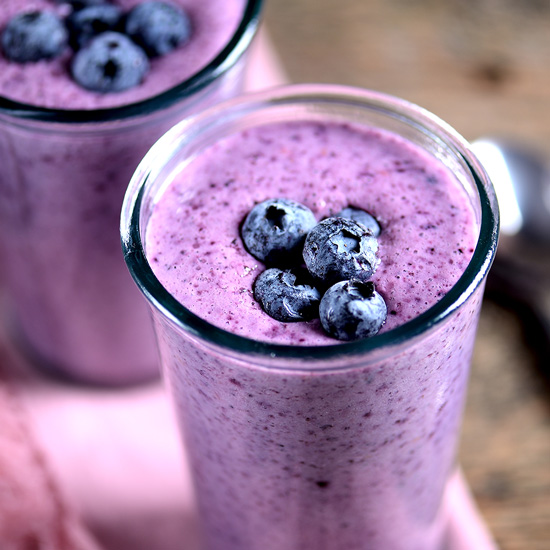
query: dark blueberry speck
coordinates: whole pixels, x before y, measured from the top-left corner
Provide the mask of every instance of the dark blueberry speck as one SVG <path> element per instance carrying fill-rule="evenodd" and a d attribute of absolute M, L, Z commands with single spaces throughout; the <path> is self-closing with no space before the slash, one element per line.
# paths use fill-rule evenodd
<path fill-rule="evenodd" d="M 102 5 L 107 3 L 107 0 L 56 0 L 56 4 L 67 4 L 73 8 L 73 10 L 80 10 L 92 6 Z"/>
<path fill-rule="evenodd" d="M 105 32 L 93 39 L 88 45 L 77 52 L 73 59 L 71 70 L 73 77 L 77 83 L 87 89 L 102 93 L 122 91 L 136 86 L 141 83 L 149 68 L 149 61 L 143 50 L 133 43 L 128 37 L 116 32 Z"/>
<path fill-rule="evenodd" d="M 318 290 L 313 286 L 310 275 L 303 269 L 284 271 L 277 268 L 271 268 L 261 273 L 257 278 L 254 284 L 254 297 L 260 304 L 265 312 L 273 318 L 282 322 L 306 321 L 317 317 L 321 296 Z"/>
<path fill-rule="evenodd" d="M 190 19 L 184 10 L 180 7 L 166 2 L 156 1 L 149 1 L 139 4 L 128 13 L 126 20 L 125 31 L 135 42 L 141 46 L 150 57 L 164 55 L 188 41 L 192 31 Z"/>
<path fill-rule="evenodd" d="M 361 224 L 352 220 L 336 217 L 325 219 L 310 231 L 305 241 L 303 255 L 306 266 L 313 276 L 324 282 L 327 286 L 336 282 L 353 278 L 364 281 L 368 280 L 377 268 L 379 261 L 377 257 L 378 243 L 370 230 Z"/>
<path fill-rule="evenodd" d="M 322 326 L 328 334 L 340 340 L 355 340 L 374 336 L 384 324 L 387 316 L 387 308 L 383 297 L 376 291 L 372 282 L 365 283 L 355 280 L 338 282 L 327 290 L 320 303 L 319 313 Z"/>
<path fill-rule="evenodd" d="M 267 264 L 283 266 L 290 265 L 301 260 L 302 246 L 307 233 L 317 224 L 312 212 L 306 207 L 294 201 L 287 199 L 270 199 L 255 206 L 247 216 L 241 229 L 241 233 L 245 246 L 250 253 L 259 260 Z"/>
<path fill-rule="evenodd" d="M 370 229 L 374 237 L 378 237 L 381 231 L 380 226 L 377 220 L 369 213 L 364 210 L 358 208 L 352 207 L 346 207 L 336 216 L 340 217 L 353 220 L 361 224 Z"/>
<path fill-rule="evenodd" d="M 55 13 L 47 11 L 32 11 L 18 14 L 9 21 L 2 33 L 1 40 L 3 52 L 6 58 L 19 63 L 34 62 L 45 59 L 51 59 L 60 55 L 66 47 L 68 42 L 68 33 L 63 22 Z"/>
<path fill-rule="evenodd" d="M 73 12 L 66 20 L 66 24 L 70 34 L 70 44 L 76 50 L 86 45 L 93 38 L 103 32 L 117 30 L 122 20 L 123 14 L 122 10 L 118 6 L 107 4 L 92 6 Z"/>

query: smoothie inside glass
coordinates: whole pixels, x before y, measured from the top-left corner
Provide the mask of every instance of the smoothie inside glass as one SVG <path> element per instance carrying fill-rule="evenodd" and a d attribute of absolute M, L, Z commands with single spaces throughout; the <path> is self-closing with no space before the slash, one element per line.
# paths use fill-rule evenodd
<path fill-rule="evenodd" d="M 447 520 L 441 505 L 444 488 L 455 467 L 456 448 L 484 282 L 495 252 L 498 230 L 498 212 L 492 186 L 463 138 L 433 115 L 410 103 L 374 92 L 334 86 L 310 85 L 277 89 L 224 103 L 174 127 L 150 150 L 133 177 L 123 205 L 121 231 L 126 263 L 151 308 L 164 375 L 176 409 L 196 491 L 206 550 L 444 550 Z M 239 226 L 250 207 L 264 199 L 281 197 L 299 200 L 311 208 L 319 220 L 350 204 L 367 208 L 381 221 L 380 264 L 374 278 L 389 307 L 388 321 L 377 336 L 351 342 L 330 340 L 316 322 L 284 324 L 267 317 L 252 297 L 253 280 L 264 268 L 239 242 Z"/>
<path fill-rule="evenodd" d="M 0 56 L 0 227 L 4 286 L 14 334 L 30 357 L 49 371 L 77 381 L 116 386 L 142 382 L 158 376 L 158 360 L 147 309 L 141 301 L 121 257 L 118 225 L 123 195 L 132 174 L 144 154 L 165 131 L 186 115 L 242 92 L 247 53 L 259 23 L 261 0 L 174 0 L 188 12 L 193 28 L 189 43 L 150 61 L 151 68 L 142 84 L 122 92 L 101 94 L 83 89 L 72 80 L 67 69 L 69 52 L 54 60 L 20 64 Z M 0 11 L 0 27 L 21 11 L 66 9 L 67 5 L 47 0 L 5 0 Z M 114 3 L 128 11 L 141 0 L 120 0 Z"/>

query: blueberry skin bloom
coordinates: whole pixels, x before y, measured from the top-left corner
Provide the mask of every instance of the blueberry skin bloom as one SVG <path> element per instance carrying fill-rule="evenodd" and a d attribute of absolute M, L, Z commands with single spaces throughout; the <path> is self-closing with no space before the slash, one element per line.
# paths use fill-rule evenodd
<path fill-rule="evenodd" d="M 353 279 L 367 281 L 375 271 L 379 263 L 377 256 L 378 250 L 378 242 L 369 229 L 356 221 L 337 217 L 332 217 L 322 221 L 310 231 L 306 238 L 303 251 L 303 257 L 307 268 L 314 277 L 324 282 L 326 287 L 339 281 Z"/>
<path fill-rule="evenodd" d="M 149 62 L 145 53 L 126 36 L 115 32 L 105 32 L 94 38 L 88 45 L 77 52 L 73 59 L 71 70 L 73 77 L 78 84 L 87 89 L 101 93 L 118 92 L 131 88 L 140 84 L 149 69 Z"/>
<path fill-rule="evenodd" d="M 385 322 L 387 317 L 387 307 L 383 298 L 375 289 L 372 282 L 363 282 L 355 280 L 338 282 L 328 289 L 321 300 L 319 308 L 319 314 L 322 326 L 329 335 L 337 339 L 347 341 L 371 337 L 378 333 Z"/>
<path fill-rule="evenodd" d="M 340 217 L 353 220 L 361 224 L 370 229 L 374 237 L 378 237 L 380 235 L 381 229 L 379 224 L 377 220 L 369 213 L 364 210 L 358 208 L 352 207 L 345 207 L 336 217 Z"/>
<path fill-rule="evenodd" d="M 261 273 L 257 278 L 254 284 L 254 297 L 260 304 L 265 312 L 273 318 L 282 322 L 288 322 L 307 321 L 317 317 L 321 296 L 319 292 L 311 283 L 309 274 L 303 270 L 290 270 L 286 271 L 276 268 L 270 268 Z"/>
<path fill-rule="evenodd" d="M 84 8 L 73 12 L 66 20 L 66 24 L 70 34 L 70 41 L 71 45 L 74 49 L 78 49 L 84 46 L 91 41 L 91 39 L 103 32 L 116 30 L 121 23 L 123 14 L 122 10 L 117 6 L 108 4 L 85 7 Z"/>
<path fill-rule="evenodd" d="M 34 62 L 44 59 L 51 59 L 61 54 L 68 44 L 68 33 L 64 24 L 58 16 L 52 12 L 46 11 L 34 11 L 18 14 L 9 21 L 2 34 L 1 40 L 4 53 L 7 58 L 18 63 Z"/>
<path fill-rule="evenodd" d="M 137 44 L 141 46 L 150 57 L 165 55 L 180 45 L 189 40 L 192 31 L 190 19 L 181 7 L 169 3 L 158 1 L 149 1 L 139 4 L 128 13 L 126 20 L 125 31 Z"/>
<path fill-rule="evenodd" d="M 277 264 L 281 267 L 291 265 L 300 259 L 303 243 L 307 233 L 317 224 L 316 220 L 311 210 L 297 202 L 287 199 L 270 199 L 256 205 L 247 216 L 241 228 L 241 236 L 248 251 L 259 260 L 269 265 Z"/>

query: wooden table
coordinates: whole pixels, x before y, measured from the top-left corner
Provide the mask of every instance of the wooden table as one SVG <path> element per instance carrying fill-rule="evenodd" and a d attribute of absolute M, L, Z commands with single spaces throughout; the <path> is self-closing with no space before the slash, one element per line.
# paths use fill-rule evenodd
<path fill-rule="evenodd" d="M 426 107 L 450 123 L 469 140 L 487 134 L 506 136 L 532 144 L 550 157 L 550 2 L 545 0 L 479 0 L 475 2 L 455 0 L 268 0 L 265 21 L 290 79 L 296 82 L 329 82 L 367 87 L 400 96 Z M 502 550 L 548 550 L 550 546 L 550 380 L 538 368 L 550 361 L 536 355 L 526 338 L 531 329 L 510 305 L 487 298 L 482 313 L 465 418 L 460 459 L 482 513 Z"/>

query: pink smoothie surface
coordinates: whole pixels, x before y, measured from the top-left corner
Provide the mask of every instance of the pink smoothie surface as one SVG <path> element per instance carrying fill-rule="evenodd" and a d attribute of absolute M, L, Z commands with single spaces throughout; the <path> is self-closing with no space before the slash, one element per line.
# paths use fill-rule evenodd
<path fill-rule="evenodd" d="M 408 141 L 379 129 L 354 127 L 336 123 L 292 122 L 265 125 L 231 136 L 213 145 L 190 163 L 159 198 L 147 227 L 146 252 L 151 266 L 159 280 L 175 298 L 202 318 L 224 329 L 256 340 L 295 345 L 324 345 L 336 342 L 324 334 L 319 322 L 280 323 L 265 314 L 253 297 L 253 281 L 265 267 L 245 250 L 239 232 L 241 222 L 256 203 L 273 198 L 289 198 L 308 206 L 319 221 L 349 206 L 364 208 L 379 220 L 382 230 L 379 240 L 380 264 L 372 280 L 387 303 L 388 319 L 381 331 L 388 331 L 414 318 L 436 303 L 457 282 L 471 259 L 478 235 L 478 225 L 468 196 L 458 181 L 444 165 Z"/>
<path fill-rule="evenodd" d="M 36 106 L 61 109 L 92 109 L 113 107 L 136 102 L 156 95 L 173 87 L 194 75 L 216 57 L 223 49 L 235 32 L 243 16 L 245 0 L 169 0 L 185 9 L 192 23 L 192 35 L 189 41 L 167 55 L 152 60 L 150 71 L 141 85 L 123 92 L 102 94 L 86 90 L 73 81 L 68 68 L 72 54 L 69 49 L 58 59 L 22 64 L 11 62 L 0 53 L 0 94 L 10 99 Z M 36 10 L 49 10 L 64 14 L 67 6 L 60 6 L 53 0 L 2 0 L 0 10 L 0 30 L 15 14 Z M 144 0 L 117 0 L 112 2 L 127 11 Z"/>

